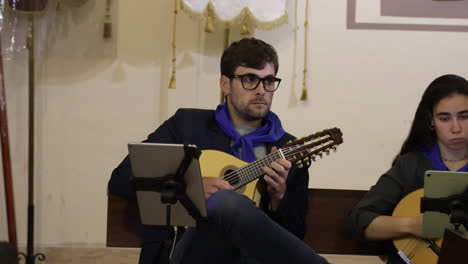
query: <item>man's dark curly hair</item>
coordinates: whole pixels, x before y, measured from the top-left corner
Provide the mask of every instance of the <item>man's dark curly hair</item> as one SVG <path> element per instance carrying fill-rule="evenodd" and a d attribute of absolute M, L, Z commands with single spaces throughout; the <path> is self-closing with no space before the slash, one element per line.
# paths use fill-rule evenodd
<path fill-rule="evenodd" d="M 257 69 L 259 70 L 264 68 L 267 63 L 272 63 L 275 69 L 275 76 L 278 71 L 279 66 L 277 52 L 272 46 L 261 40 L 254 38 L 244 38 L 240 40 L 233 42 L 223 53 L 220 64 L 221 74 L 228 77 L 232 77 L 236 68 L 240 66 Z"/>

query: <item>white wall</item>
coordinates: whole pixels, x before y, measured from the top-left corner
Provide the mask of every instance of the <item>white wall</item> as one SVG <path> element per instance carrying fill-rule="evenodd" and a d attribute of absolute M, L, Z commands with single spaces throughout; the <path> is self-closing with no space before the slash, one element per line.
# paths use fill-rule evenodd
<path fill-rule="evenodd" d="M 114 38 L 104 42 L 99 33 L 104 1 L 91 1 L 83 9 L 69 14 L 68 29 L 61 22 L 44 38 L 50 40 L 38 57 L 36 108 L 37 112 L 36 147 L 36 243 L 43 245 L 78 246 L 104 246 L 106 230 L 106 185 L 112 170 L 126 154 L 126 142 L 142 140 L 179 107 L 214 108 L 218 103 L 219 58 L 223 48 L 223 31 L 219 25 L 215 33 L 205 34 L 202 24 L 180 12 L 177 31 L 177 90 L 167 90 L 171 68 L 172 1 L 114 1 Z M 298 136 L 335 126 L 343 130 L 344 140 L 338 151 L 312 165 L 310 187 L 322 188 L 368 189 L 390 165 L 408 131 L 414 112 L 422 92 L 433 79 L 445 73 L 456 73 L 468 78 L 467 32 L 346 30 L 347 1 L 310 0 L 308 59 L 308 101 L 299 101 L 302 80 L 304 0 L 299 0 L 297 42 L 294 33 L 295 13 L 293 0 L 288 2 L 289 23 L 271 31 L 257 31 L 253 34 L 277 47 L 280 58 L 279 76 L 284 80 L 276 93 L 273 109 L 281 118 L 288 131 Z M 27 158 L 27 53 L 23 50 L 5 62 L 5 72 L 18 232 L 19 243 L 26 243 Z M 0 241 L 7 238 L 6 226 L 0 221 Z M 231 40 L 239 38 L 237 25 L 231 31 Z M 4 204 L 0 202 L 0 219 L 5 219 Z"/>

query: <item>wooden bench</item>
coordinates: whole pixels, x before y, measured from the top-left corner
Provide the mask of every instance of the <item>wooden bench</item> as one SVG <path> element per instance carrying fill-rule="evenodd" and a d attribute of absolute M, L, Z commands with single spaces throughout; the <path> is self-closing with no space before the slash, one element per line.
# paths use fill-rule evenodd
<path fill-rule="evenodd" d="M 317 252 L 323 254 L 341 254 L 364 255 L 379 255 L 383 253 L 382 248 L 377 246 L 371 247 L 358 241 L 354 238 L 346 231 L 345 226 L 347 215 L 349 211 L 364 195 L 368 191 L 352 190 L 318 189 L 309 189 L 308 200 L 309 198 L 309 208 L 306 221 L 307 231 L 304 241 Z M 129 201 L 109 195 L 108 200 L 107 239 L 106 245 L 109 247 L 140 247 L 142 243 L 142 228 L 139 217 L 138 208 L 136 201 Z"/>
<path fill-rule="evenodd" d="M 346 224 L 348 213 L 361 199 L 368 191 L 354 190 L 320 189 L 309 189 L 308 200 L 308 214 L 306 220 L 306 234 L 304 240 L 307 244 L 317 252 L 321 254 L 338 254 L 361 255 L 383 255 L 384 249 L 381 244 L 368 244 L 359 241 L 346 230 Z"/>

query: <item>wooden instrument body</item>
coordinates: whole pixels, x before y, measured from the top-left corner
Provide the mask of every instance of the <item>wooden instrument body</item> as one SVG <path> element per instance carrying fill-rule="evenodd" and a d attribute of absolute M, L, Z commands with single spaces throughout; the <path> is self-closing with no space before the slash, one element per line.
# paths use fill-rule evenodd
<path fill-rule="evenodd" d="M 438 256 L 431 248 L 426 245 L 424 241 L 418 238 L 414 237 L 404 237 L 406 238 L 394 239 L 393 242 L 397 249 L 402 252 L 411 260 L 413 264 L 437 264 L 438 260 Z M 420 212 L 420 203 L 421 199 L 424 195 L 424 189 L 419 189 L 409 194 L 402 199 L 398 204 L 394 210 L 393 216 L 400 217 L 413 217 L 422 215 Z M 437 239 L 433 240 L 440 249 L 442 242 L 442 237 Z"/>
<path fill-rule="evenodd" d="M 202 177 L 212 177 L 223 178 L 227 174 L 249 164 L 233 156 L 223 152 L 215 150 L 203 150 L 200 159 L 200 164 Z M 248 197 L 254 201 L 259 205 L 260 195 L 258 191 L 257 184 L 258 180 L 254 180 L 236 191 Z"/>

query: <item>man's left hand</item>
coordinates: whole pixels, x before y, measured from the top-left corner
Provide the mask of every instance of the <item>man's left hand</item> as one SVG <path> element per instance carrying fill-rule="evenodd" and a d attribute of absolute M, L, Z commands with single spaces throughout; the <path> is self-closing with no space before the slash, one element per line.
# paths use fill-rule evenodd
<path fill-rule="evenodd" d="M 271 208 L 275 211 L 278 207 L 280 202 L 283 198 L 284 194 L 286 190 L 286 182 L 290 168 L 291 168 L 291 162 L 287 160 L 283 159 L 279 159 L 272 162 L 270 167 L 263 167 L 265 174 L 264 179 L 267 185 L 267 191 L 269 194 L 271 199 L 270 204 L 271 202 Z M 278 151 L 276 147 L 273 147 L 272 152 Z"/>

